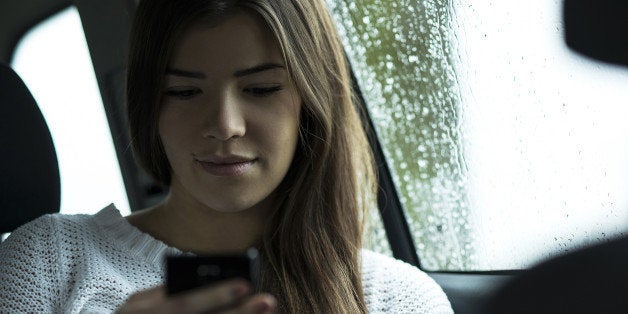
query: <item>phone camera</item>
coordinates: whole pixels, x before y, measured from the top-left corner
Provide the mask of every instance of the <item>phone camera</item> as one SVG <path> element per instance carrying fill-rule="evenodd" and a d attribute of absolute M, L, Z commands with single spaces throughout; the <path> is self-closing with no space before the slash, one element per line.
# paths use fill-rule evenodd
<path fill-rule="evenodd" d="M 221 271 L 220 267 L 216 265 L 200 265 L 197 269 L 197 275 L 203 277 L 217 277 L 220 275 Z"/>

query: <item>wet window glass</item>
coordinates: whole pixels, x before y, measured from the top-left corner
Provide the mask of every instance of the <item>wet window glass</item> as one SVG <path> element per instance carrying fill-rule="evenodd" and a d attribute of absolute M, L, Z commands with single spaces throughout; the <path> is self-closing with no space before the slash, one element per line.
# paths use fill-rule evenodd
<path fill-rule="evenodd" d="M 495 270 L 524 268 L 538 261 L 586 245 L 603 242 L 624 234 L 628 227 L 628 104 L 628 69 L 592 61 L 570 51 L 564 43 L 560 0 L 506 1 L 443 0 L 439 1 L 328 0 L 384 150 L 423 268 L 430 270 Z"/>

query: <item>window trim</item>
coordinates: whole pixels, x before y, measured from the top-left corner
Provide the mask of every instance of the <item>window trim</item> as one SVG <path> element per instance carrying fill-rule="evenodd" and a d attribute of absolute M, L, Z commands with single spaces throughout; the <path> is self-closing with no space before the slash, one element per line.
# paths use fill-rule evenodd
<path fill-rule="evenodd" d="M 379 211 L 385 230 L 386 235 L 394 258 L 398 259 L 417 267 L 423 269 L 421 265 L 405 214 L 397 193 L 388 164 L 378 138 L 377 133 L 367 107 L 365 99 L 357 81 L 355 74 L 351 67 L 351 78 L 354 92 L 358 101 L 358 110 L 370 144 L 375 160 L 378 179 L 378 185 L 377 202 Z M 348 54 L 344 54 L 348 59 Z"/>

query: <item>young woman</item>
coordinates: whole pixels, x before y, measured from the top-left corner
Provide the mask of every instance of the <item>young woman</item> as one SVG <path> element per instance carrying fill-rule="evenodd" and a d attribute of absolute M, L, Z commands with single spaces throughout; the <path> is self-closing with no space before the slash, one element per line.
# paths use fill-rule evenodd
<path fill-rule="evenodd" d="M 451 308 L 444 293 L 427 275 L 409 265 L 361 248 L 365 216 L 375 197 L 376 183 L 372 157 L 352 93 L 347 62 L 324 0 L 141 0 L 132 29 L 127 81 L 128 118 L 134 151 L 139 164 L 159 182 L 170 188 L 165 202 L 123 218 L 112 205 L 93 216 L 45 216 L 17 230 L 0 248 L 0 311 L 50 311 L 54 312 L 103 311 L 135 312 L 320 313 L 359 313 L 372 312 L 451 313 Z M 248 247 L 257 247 L 264 259 L 259 288 L 240 280 L 231 280 L 171 297 L 165 296 L 163 258 L 166 254 L 243 252 Z"/>

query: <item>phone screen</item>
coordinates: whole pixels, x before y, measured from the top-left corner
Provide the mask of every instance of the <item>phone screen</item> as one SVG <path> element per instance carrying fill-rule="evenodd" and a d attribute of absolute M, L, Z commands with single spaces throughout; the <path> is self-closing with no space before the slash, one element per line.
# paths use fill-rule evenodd
<path fill-rule="evenodd" d="M 174 294 L 196 288 L 213 284 L 219 281 L 232 278 L 241 278 L 249 281 L 253 287 L 257 287 L 257 279 L 259 272 L 259 253 L 255 248 L 249 248 L 245 254 L 221 255 L 197 256 L 167 256 L 166 263 L 167 272 L 166 276 L 168 294 Z"/>

